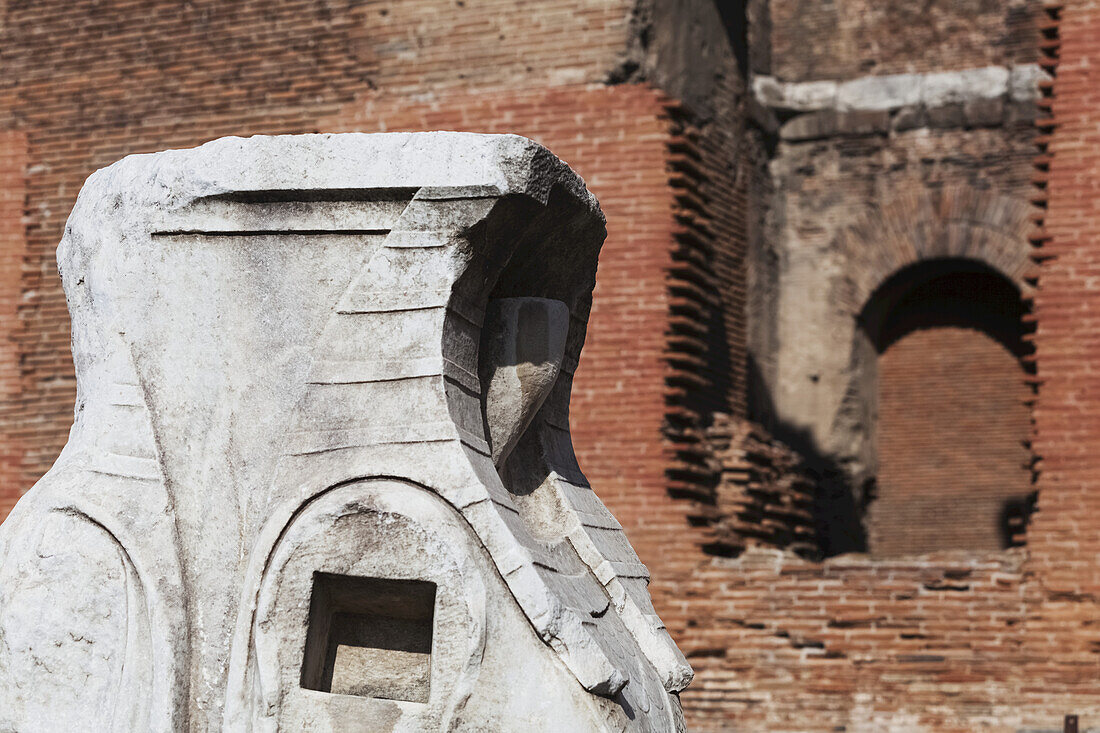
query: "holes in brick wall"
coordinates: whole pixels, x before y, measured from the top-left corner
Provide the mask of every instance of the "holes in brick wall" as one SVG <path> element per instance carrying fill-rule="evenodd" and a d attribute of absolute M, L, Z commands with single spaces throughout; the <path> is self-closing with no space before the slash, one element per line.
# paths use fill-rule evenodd
<path fill-rule="evenodd" d="M 436 587 L 434 583 L 416 580 L 401 580 L 314 573 L 301 682 L 303 688 L 330 693 L 424 703 L 428 701 Z"/>

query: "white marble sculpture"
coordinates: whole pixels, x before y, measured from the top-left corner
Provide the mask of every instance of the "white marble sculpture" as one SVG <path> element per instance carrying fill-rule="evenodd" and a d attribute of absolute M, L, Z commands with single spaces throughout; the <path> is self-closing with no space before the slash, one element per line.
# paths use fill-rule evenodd
<path fill-rule="evenodd" d="M 538 144 L 516 136 L 420 133 L 225 138 L 194 149 L 132 156 L 92 175 L 80 193 L 57 254 L 71 315 L 78 390 L 75 424 L 60 459 L 0 527 L 0 731 L 673 731 L 683 729 L 678 697 L 692 673 L 651 607 L 646 570 L 577 467 L 568 432 L 569 390 L 584 336 L 604 222 L 596 202 L 571 170 Z"/>

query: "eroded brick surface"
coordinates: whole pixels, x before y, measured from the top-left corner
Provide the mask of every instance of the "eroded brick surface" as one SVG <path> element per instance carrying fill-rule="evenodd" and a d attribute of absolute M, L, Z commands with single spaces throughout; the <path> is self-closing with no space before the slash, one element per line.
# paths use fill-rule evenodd
<path fill-rule="evenodd" d="M 19 326 L 18 313 L 23 294 L 21 283 L 26 245 L 24 212 L 25 208 L 27 156 L 26 136 L 18 131 L 0 132 L 0 399 L 4 405 L 18 404 L 22 397 L 23 386 L 20 371 Z M 23 452 L 23 437 L 10 431 L 0 443 L 0 521 L 6 515 L 22 493 L 23 483 L 20 471 Z"/>
<path fill-rule="evenodd" d="M 789 81 L 850 77 L 865 74 L 891 74 L 1033 62 L 1037 56 L 1034 29 L 1038 3 L 1027 0 L 932 0 L 917 3 L 846 0 L 825 3 L 815 0 L 771 0 L 773 73 Z"/>

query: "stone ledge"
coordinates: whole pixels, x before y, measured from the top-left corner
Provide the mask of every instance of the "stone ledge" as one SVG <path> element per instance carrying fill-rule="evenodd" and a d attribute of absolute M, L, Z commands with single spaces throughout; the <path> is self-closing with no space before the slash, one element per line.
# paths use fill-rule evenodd
<path fill-rule="evenodd" d="M 869 76 L 843 81 L 820 81 L 788 83 L 764 75 L 753 80 L 754 97 L 762 104 L 788 120 L 779 130 L 783 140 L 811 140 L 841 134 L 873 134 L 927 127 L 993 127 L 1034 119 L 1034 102 L 1039 96 L 1038 83 L 1049 76 L 1039 67 L 1033 64 L 1010 67 L 988 67 L 949 72 Z M 886 124 L 875 122 L 884 116 Z"/>
<path fill-rule="evenodd" d="M 994 66 L 946 72 L 868 76 L 840 81 L 784 82 L 770 76 L 757 76 L 752 84 L 754 94 L 764 105 L 786 112 L 808 112 L 830 109 L 841 111 L 870 110 L 893 110 L 915 105 L 922 105 L 929 108 L 979 99 L 1003 98 L 1012 101 L 1032 101 L 1038 98 L 1038 83 L 1050 76 L 1035 63 L 1010 67 Z"/>

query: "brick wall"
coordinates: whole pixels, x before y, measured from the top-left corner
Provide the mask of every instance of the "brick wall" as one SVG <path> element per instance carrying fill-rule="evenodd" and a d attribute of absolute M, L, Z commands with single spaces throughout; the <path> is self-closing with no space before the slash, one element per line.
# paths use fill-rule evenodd
<path fill-rule="evenodd" d="M 1100 720 L 1100 676 L 1098 666 L 1098 557 L 1096 439 L 1100 437 L 1092 363 L 1098 351 L 1091 308 L 1100 306 L 1092 280 L 1100 262 L 1099 153 L 1100 85 L 1100 3 L 1091 1 L 1042 12 L 1047 58 L 1060 59 L 1051 120 L 1039 121 L 1046 153 L 1038 159 L 1040 190 L 1049 189 L 1049 206 L 1033 239 L 1039 245 L 1039 288 L 1034 294 L 1040 382 L 1034 449 L 1039 456 L 1039 510 L 1027 532 L 1027 547 L 995 552 L 942 552 L 890 560 L 848 554 L 821 562 L 796 557 L 782 548 L 752 547 L 733 558 L 715 558 L 681 574 L 659 575 L 655 586 L 672 585 L 689 627 L 675 629 L 698 674 L 686 701 L 695 730 L 1011 731 L 1060 729 L 1063 714 L 1079 712 L 1084 729 Z M 1027 198 L 1033 174 L 1026 160 L 1033 133 L 1022 126 L 989 132 L 921 130 L 915 137 L 818 140 L 780 153 L 778 195 L 801 202 L 784 210 L 780 223 L 797 228 L 799 243 L 828 255 L 837 217 L 846 216 L 844 200 L 865 186 L 868 200 L 884 195 L 918 199 L 923 186 L 957 182 Z M 947 395 L 913 379 L 906 407 L 929 418 L 960 383 L 943 384 Z M 885 354 L 885 379 L 940 351 L 945 344 L 927 344 L 908 360 L 904 338 Z M 981 379 L 1003 379 L 1014 411 L 1023 387 L 1009 382 L 1007 359 L 1001 369 L 982 369 Z M 791 33 L 790 43 L 829 43 L 828 32 Z M 904 178 L 905 166 L 920 160 L 920 184 Z M 886 45 L 903 41 L 870 33 L 867 40 Z M 1061 11 L 1061 45 L 1059 50 L 1052 21 Z M 967 515 L 967 501 L 955 501 L 949 510 Z M 1035 273 L 1021 273 L 1019 284 L 1035 283 Z M 828 273 L 833 265 L 826 256 L 818 269 Z M 958 349 L 977 349 L 972 337 Z M 804 6 L 811 22 L 816 3 Z"/>
<path fill-rule="evenodd" d="M 1084 0 L 1071 3 L 1049 3 L 1044 26 L 1044 63 L 1057 73 L 1043 106 L 1049 112 L 1039 121 L 1042 155 L 1037 159 L 1038 209 L 1035 255 L 1040 264 L 1034 306 L 1038 323 L 1036 337 L 1040 390 L 1035 415 L 1035 447 L 1040 459 L 1038 511 L 1028 533 L 1036 608 L 1029 624 L 1033 651 L 1044 659 L 1043 676 L 1062 697 L 1089 690 L 1094 696 L 1089 704 L 1099 718 L 1095 681 L 1100 675 L 1100 525 L 1100 454 L 1095 447 L 1100 435 L 1100 379 L 1093 368 L 1100 351 L 1100 293 L 1093 278 L 1100 267 L 1100 43 L 1100 1 Z"/>
<path fill-rule="evenodd" d="M 806 469 L 802 456 L 776 440 L 761 427 L 747 420 L 720 414 L 706 432 L 710 455 L 718 474 L 713 496 L 700 506 L 696 521 L 705 521 L 714 537 L 702 547 L 707 554 L 734 558 L 749 548 L 758 547 L 780 548 L 813 557 L 818 555 L 813 510 L 817 481 L 812 472 Z"/>
<path fill-rule="evenodd" d="M 1017 356 L 990 335 L 971 327 L 945 326 L 916 329 L 888 346 L 878 362 L 879 401 L 878 446 L 879 467 L 876 492 L 868 520 L 869 548 L 874 555 L 900 555 L 948 549 L 1000 550 L 1012 540 L 1009 520 L 1018 516 L 1031 488 L 1027 442 L 1031 415 L 1026 403 L 1029 393 Z"/>
<path fill-rule="evenodd" d="M 887 74 L 931 71 L 1034 62 L 1037 55 L 1034 27 L 1038 4 L 1035 0 L 930 0 L 923 2 L 876 2 L 872 0 L 838 0 L 829 3 L 816 0 L 771 0 L 772 22 L 772 73 L 788 81 L 843 78 L 869 74 Z"/>
<path fill-rule="evenodd" d="M 975 730 L 1006 731 L 1056 720 L 1057 702 L 1048 715 L 1036 714 L 1045 704 L 1021 705 L 1021 692 L 1032 680 L 1021 666 L 1024 635 L 1019 630 L 1026 616 L 1019 555 L 1010 554 L 984 558 L 944 555 L 893 562 L 876 562 L 854 555 L 821 563 L 797 560 L 777 550 L 755 549 L 699 572 L 684 588 L 692 591 L 693 628 L 678 633 L 698 675 L 684 702 L 692 712 L 692 731 L 926 731 L 968 733 Z"/>
<path fill-rule="evenodd" d="M 26 189 L 27 156 L 26 137 L 21 132 L 0 132 L 0 403 L 7 405 L 18 404 L 23 398 L 18 345 L 18 312 L 23 296 L 21 285 L 26 245 L 24 216 Z M 8 513 L 21 493 L 20 463 L 22 456 L 22 436 L 10 432 L 0 444 L 0 521 Z"/>
<path fill-rule="evenodd" d="M 1034 302 L 1038 324 L 1036 336 L 1041 386 L 1036 415 L 1036 450 L 1042 457 L 1038 517 L 1029 537 L 1035 561 L 1044 568 L 1043 586 L 1052 592 L 1091 597 L 1100 589 L 1100 566 L 1094 559 L 1100 548 L 1100 528 L 1083 522 L 1100 507 L 1100 455 L 1092 445 L 1100 435 L 1100 381 L 1092 367 L 1100 353 L 1100 294 L 1092 278 L 1100 264 L 1100 58 L 1096 40 L 1100 27 L 1100 3 L 1088 0 L 1065 6 L 1060 26 L 1061 44 L 1050 123 L 1044 122 L 1050 135 L 1048 174 L 1042 176 L 1046 183 L 1045 236 L 1049 238 L 1036 253 L 1042 263 Z"/>
<path fill-rule="evenodd" d="M 876 555 L 899 555 L 947 549 L 999 550 L 1011 545 L 1026 519 L 1032 485 L 1029 405 L 1033 394 L 1022 358 L 1030 352 L 1024 341 L 1024 306 L 1015 283 L 984 263 L 933 260 L 906 267 L 875 292 L 861 315 L 862 329 L 876 349 L 876 448 L 878 471 L 865 522 L 870 552 Z M 1029 267 L 1022 235 L 1012 246 L 1017 267 Z"/>

